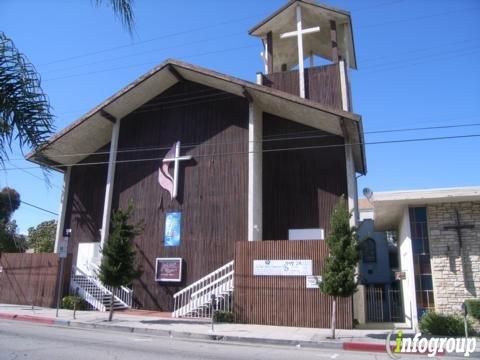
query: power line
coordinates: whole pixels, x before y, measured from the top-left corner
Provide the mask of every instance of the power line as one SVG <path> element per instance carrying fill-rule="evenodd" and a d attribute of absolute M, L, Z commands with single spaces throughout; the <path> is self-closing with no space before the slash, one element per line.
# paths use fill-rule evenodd
<path fill-rule="evenodd" d="M 474 138 L 480 137 L 480 134 L 470 134 L 466 135 L 460 135 L 437 137 L 418 138 L 408 139 L 391 140 L 368 142 L 363 142 L 344 144 L 314 145 L 310 146 L 290 147 L 275 149 L 269 149 L 258 151 L 245 151 L 225 153 L 197 154 L 195 158 L 224 156 L 241 155 L 246 155 L 256 153 L 267 153 L 284 151 L 307 150 L 330 148 L 335 148 L 349 146 L 353 146 L 390 144 L 394 144 L 414 142 L 420 142 L 444 140 Z M 134 159 L 124 160 L 119 160 L 115 161 L 115 164 L 131 163 L 154 161 L 160 161 L 166 159 L 163 157 L 155 157 L 153 158 Z M 59 168 L 79 166 L 103 165 L 108 164 L 108 161 L 100 161 L 96 162 L 92 162 L 68 164 L 52 166 L 54 168 Z M 25 167 L 22 169 L 31 169 L 37 167 Z M 15 170 L 15 168 L 11 169 L 3 168 L 7 171 Z"/>
<path fill-rule="evenodd" d="M 48 177 L 44 176 L 43 178 L 39 176 L 17 166 L 10 161 L 9 160 L 9 164 L 14 167 L 23 172 L 33 177 L 43 181 L 49 186 L 53 186 L 57 188 L 61 188 L 58 185 L 54 184 L 49 181 Z M 8 159 L 11 160 L 15 160 L 13 159 Z"/>
<path fill-rule="evenodd" d="M 162 38 L 166 38 L 179 35 L 177 32 L 169 35 L 165 35 L 133 44 L 123 45 L 119 47 L 110 48 L 98 51 L 76 56 L 48 63 L 50 64 L 77 58 L 96 54 L 114 49 L 132 46 L 136 44 L 140 44 Z M 74 68 L 82 67 L 98 63 L 108 62 L 152 52 L 157 50 L 150 50 L 148 51 L 142 52 L 135 54 L 131 54 L 119 57 L 112 58 L 75 66 L 67 68 L 52 70 L 55 71 L 61 71 L 70 70 Z M 447 12 L 424 16 L 397 20 L 393 21 L 392 23 L 418 20 L 426 18 L 439 16 L 459 12 L 470 11 L 477 8 L 470 8 L 466 9 L 461 9 L 451 12 Z M 183 46 L 231 36 L 236 35 L 241 33 L 234 33 L 229 35 L 201 40 L 187 43 L 177 46 L 172 47 L 184 47 Z M 232 21 L 228 21 L 217 24 L 207 26 L 210 27 L 215 27 L 224 24 L 230 23 Z M 374 24 L 368 25 L 365 27 L 380 26 L 384 25 L 388 23 L 381 23 L 379 24 Z M 69 76 L 74 76 L 89 75 L 97 72 L 91 72 L 84 74 L 75 74 Z M 106 71 L 123 69 L 124 67 L 120 68 L 99 70 L 103 72 Z M 381 6 L 392 3 L 391 1 L 383 4 L 372 6 L 368 8 Z M 192 30 L 187 30 L 180 33 L 189 33 L 198 29 L 194 29 Z M 137 65 L 130 65 L 133 66 L 141 66 L 147 64 L 139 64 Z M 153 61 L 150 63 L 157 63 L 157 61 Z M 171 46 L 163 49 L 172 48 Z M 242 19 L 238 20 L 232 22 L 244 20 Z M 458 42 L 464 42 L 464 40 Z M 56 78 L 50 80 L 56 80 Z M 392 1 L 395 2 L 399 1 Z"/>
<path fill-rule="evenodd" d="M 252 19 L 261 16 L 269 15 L 262 12 L 262 14 L 257 14 L 246 17 L 224 21 L 213 24 L 198 27 L 163 35 L 161 35 L 144 40 L 129 44 L 125 44 L 81 54 L 75 55 L 60 59 L 50 61 L 39 65 L 40 66 L 46 66 L 57 63 L 64 62 L 108 52 L 140 45 L 158 40 L 179 36 L 221 26 Z M 392 4 L 404 1 L 405 0 L 394 0 L 370 6 L 352 9 L 352 11 L 360 11 Z"/>
<path fill-rule="evenodd" d="M 367 25 L 356 27 L 358 29 L 365 29 L 378 27 L 388 25 L 406 22 L 421 20 L 448 15 L 454 14 L 456 13 L 467 12 L 480 9 L 480 7 L 474 7 L 472 8 L 467 8 L 450 11 L 433 14 L 403 19 L 399 19 L 386 22 Z"/>
<path fill-rule="evenodd" d="M 125 69 L 143 66 L 147 65 L 158 64 L 158 61 L 150 61 L 145 63 L 123 66 L 121 67 L 105 69 L 91 72 L 82 73 L 64 76 L 53 78 L 45 79 L 51 81 L 70 78 L 75 77 L 91 75 L 101 73 Z M 257 47 L 257 45 L 246 45 L 248 46 L 237 47 L 207 52 L 188 55 L 187 54 L 186 58 L 193 57 L 209 55 L 214 54 L 243 49 Z"/>
<path fill-rule="evenodd" d="M 217 23 L 194 28 L 163 35 L 158 36 L 145 40 L 130 44 L 126 44 L 112 47 L 95 51 L 72 56 L 61 59 L 54 60 L 47 63 L 40 64 L 40 66 L 45 66 L 61 62 L 69 61 L 98 54 L 112 51 L 124 48 L 128 48 L 134 46 L 136 46 L 154 41 L 191 33 L 196 32 L 207 29 L 242 21 L 249 19 L 255 18 L 259 16 L 263 16 L 266 14 L 258 14 L 242 18 L 225 21 Z"/>
<path fill-rule="evenodd" d="M 456 45 L 475 41 L 480 40 L 480 37 L 474 37 L 474 38 L 458 40 L 442 43 L 437 44 L 436 46 L 411 49 L 404 51 L 392 53 L 389 53 L 389 56 L 385 55 L 381 56 L 377 56 L 369 58 L 360 59 L 358 62 L 363 64 L 364 63 L 376 62 L 382 59 L 387 59 L 393 56 L 397 57 L 398 55 L 415 53 L 428 51 L 437 49 L 439 47 L 443 49 L 445 46 Z"/>
<path fill-rule="evenodd" d="M 400 64 L 400 65 L 388 67 L 386 63 L 383 67 L 379 68 L 371 68 L 364 73 L 371 74 L 376 73 L 384 71 L 388 71 L 402 69 L 423 64 L 441 61 L 456 59 L 467 56 L 479 53 L 480 49 L 477 50 L 469 51 L 462 53 L 457 53 L 453 55 L 445 56 L 444 57 L 417 61 L 410 63 Z"/>
<path fill-rule="evenodd" d="M 279 141 L 302 140 L 307 140 L 331 137 L 332 138 L 337 137 L 337 135 L 331 134 L 325 134 L 325 131 L 321 130 L 310 130 L 312 131 L 296 132 L 292 132 L 277 134 L 266 136 L 261 140 L 246 141 L 247 143 L 265 143 Z M 368 131 L 364 132 L 364 134 L 373 134 L 388 133 L 405 132 L 431 130 L 450 129 L 456 128 L 480 126 L 480 123 L 467 123 L 465 124 L 444 125 L 425 127 L 416 127 L 406 128 L 388 129 Z M 172 147 L 165 145 L 163 146 L 158 146 L 135 148 L 126 148 L 115 151 L 117 154 L 164 150 L 168 150 Z M 181 145 L 185 148 L 192 148 L 199 145 L 211 146 L 244 144 L 245 141 L 238 141 L 234 142 L 217 142 L 208 144 L 198 143 L 184 143 Z M 106 155 L 110 153 L 109 151 L 101 151 L 93 153 L 80 153 L 60 154 L 54 155 L 58 157 L 66 157 L 100 155 Z M 25 160 L 22 158 L 18 158 L 9 160 Z"/>
<path fill-rule="evenodd" d="M 49 210 L 43 208 L 27 202 L 22 200 L 20 200 L 21 203 L 32 207 L 45 212 L 58 216 L 58 213 L 53 212 Z"/>
<path fill-rule="evenodd" d="M 351 11 L 359 11 L 368 10 L 374 8 L 382 7 L 383 6 L 390 5 L 402 2 L 405 0 L 393 0 L 388 2 L 380 3 L 375 5 L 358 8 L 351 9 Z"/>
<path fill-rule="evenodd" d="M 68 67 L 53 69 L 41 73 L 45 74 L 49 74 L 53 72 L 66 71 L 78 68 L 83 67 L 89 66 L 102 63 L 116 61 L 141 55 L 152 53 L 157 53 L 161 51 L 178 48 L 182 48 L 191 45 L 198 44 L 202 43 L 234 36 L 244 34 L 243 31 L 217 37 L 204 39 L 185 43 L 178 45 L 171 46 L 165 47 L 158 49 L 153 49 L 145 51 L 135 53 L 122 56 L 105 59 L 88 63 L 81 63 L 83 64 Z"/>

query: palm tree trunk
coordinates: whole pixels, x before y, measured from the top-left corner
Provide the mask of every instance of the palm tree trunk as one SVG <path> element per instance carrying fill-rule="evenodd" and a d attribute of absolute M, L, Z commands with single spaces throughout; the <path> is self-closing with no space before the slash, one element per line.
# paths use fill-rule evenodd
<path fill-rule="evenodd" d="M 336 319 L 336 303 L 337 297 L 335 296 L 333 296 L 332 303 L 332 310 L 331 325 L 332 339 L 335 339 Z"/>
<path fill-rule="evenodd" d="M 110 308 L 109 317 L 108 321 L 112 321 L 113 317 L 114 307 L 114 293 L 116 289 L 117 288 L 112 288 L 112 291 L 110 301 Z"/>

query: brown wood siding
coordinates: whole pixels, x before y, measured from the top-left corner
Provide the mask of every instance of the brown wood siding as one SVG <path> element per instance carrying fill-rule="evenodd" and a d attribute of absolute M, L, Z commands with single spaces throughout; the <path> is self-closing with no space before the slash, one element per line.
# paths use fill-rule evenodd
<path fill-rule="evenodd" d="M 56 305 L 57 277 L 59 273 L 59 266 L 60 262 L 57 254 L 45 253 L 34 254 L 20 253 L 2 253 L 0 256 L 0 266 L 4 269 L 0 274 L 0 303 L 31 305 L 46 307 L 52 307 Z M 66 267 L 70 266 L 71 258 L 66 260 Z"/>
<path fill-rule="evenodd" d="M 305 68 L 305 97 L 318 102 L 324 105 L 337 109 L 342 109 L 342 103 L 340 81 L 338 63 L 329 65 L 307 68 Z M 264 75 L 263 82 L 264 85 L 296 95 L 299 95 L 299 74 L 297 69 L 292 71 L 278 72 Z"/>
<path fill-rule="evenodd" d="M 73 229 L 69 241 L 69 253 L 74 253 L 73 263 L 76 264 L 76 256 L 79 242 L 100 242 L 100 230 L 102 226 L 103 209 L 108 165 L 108 158 L 109 144 L 98 150 L 97 153 L 88 157 L 77 166 L 73 166 L 71 172 L 69 190 L 65 221 L 65 229 Z M 95 165 L 85 165 L 93 163 L 103 163 Z"/>
<path fill-rule="evenodd" d="M 253 260 L 282 260 L 311 259 L 313 263 L 313 275 L 321 275 L 324 263 L 328 250 L 324 241 L 259 241 L 257 242 L 237 242 L 235 249 L 235 280 L 234 312 L 237 321 L 243 323 L 282 326 L 293 326 L 323 328 L 329 328 L 331 319 L 331 298 L 322 293 L 319 289 L 306 289 L 306 276 L 253 276 Z M 339 298 L 337 305 L 337 327 L 341 329 L 351 329 L 353 325 L 353 308 L 352 297 L 347 298 Z"/>
<path fill-rule="evenodd" d="M 172 295 L 179 290 L 233 259 L 235 241 L 247 239 L 247 194 L 248 158 L 246 153 L 248 148 L 248 104 L 246 100 L 197 84 L 185 81 L 177 84 L 124 119 L 120 127 L 119 149 L 157 149 L 153 150 L 119 153 L 119 161 L 152 158 L 157 160 L 117 164 L 113 200 L 114 208 L 125 208 L 131 199 L 135 205 L 135 220 L 144 220 L 144 233 L 135 240 L 139 255 L 139 261 L 145 268 L 142 276 L 133 286 L 137 306 L 146 309 L 173 310 Z M 191 161 L 181 163 L 178 200 L 171 201 L 169 193 L 160 187 L 158 180 L 158 171 L 162 158 L 177 140 L 182 142 L 181 153 L 194 156 Z M 184 261 L 184 280 L 179 284 L 162 284 L 154 281 L 155 261 L 156 257 L 181 257 Z M 166 212 L 178 211 L 182 212 L 181 227 L 181 242 L 179 247 L 163 247 Z"/>
<path fill-rule="evenodd" d="M 347 194 L 347 190 L 345 156 L 342 138 L 287 120 L 268 114 L 264 114 L 263 130 L 264 138 L 263 171 L 263 240 L 288 239 L 288 229 L 297 228 L 324 228 L 327 235 L 330 227 L 330 218 L 334 207 L 342 194 Z M 271 151 L 274 150 L 316 146 L 321 148 L 314 149 L 282 151 Z"/>

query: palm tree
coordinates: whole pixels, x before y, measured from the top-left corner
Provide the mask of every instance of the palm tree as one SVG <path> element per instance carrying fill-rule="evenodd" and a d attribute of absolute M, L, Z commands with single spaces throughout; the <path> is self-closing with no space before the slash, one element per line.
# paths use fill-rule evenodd
<path fill-rule="evenodd" d="M 0 31 L 0 165 L 4 164 L 12 147 L 13 140 L 17 140 L 22 151 L 26 147 L 36 149 L 46 141 L 53 131 L 53 117 L 48 99 L 41 87 L 40 78 L 34 67 L 23 54 L 18 51 L 13 42 L 4 33 Z M 132 34 L 134 29 L 133 0 L 107 0 L 109 4 L 126 29 Z M 97 6 L 101 5 L 105 0 L 94 0 Z"/>

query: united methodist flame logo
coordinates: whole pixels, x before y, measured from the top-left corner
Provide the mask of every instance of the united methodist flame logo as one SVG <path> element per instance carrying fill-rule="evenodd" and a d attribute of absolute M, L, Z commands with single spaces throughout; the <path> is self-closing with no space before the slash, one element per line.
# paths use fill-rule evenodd
<path fill-rule="evenodd" d="M 177 197 L 178 188 L 179 166 L 179 161 L 191 160 L 193 156 L 180 156 L 180 141 L 177 141 L 167 153 L 165 156 L 159 169 L 158 181 L 161 187 L 168 191 L 170 194 L 172 200 Z M 174 170 L 173 176 L 170 174 L 169 169 L 172 162 Z"/>

